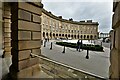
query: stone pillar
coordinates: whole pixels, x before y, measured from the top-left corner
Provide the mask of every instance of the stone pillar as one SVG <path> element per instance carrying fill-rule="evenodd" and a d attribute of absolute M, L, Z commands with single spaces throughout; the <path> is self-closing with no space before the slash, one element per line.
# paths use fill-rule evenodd
<path fill-rule="evenodd" d="M 115 2 L 113 5 L 113 13 L 114 11 L 113 18 L 112 27 L 114 30 L 113 34 L 114 32 L 114 36 L 112 37 L 113 39 L 112 45 L 113 47 L 110 54 L 110 60 L 111 64 L 110 69 L 110 78 L 112 78 L 114 80 L 115 79 L 119 79 L 120 77 L 120 2 Z"/>
<path fill-rule="evenodd" d="M 3 45 L 2 41 L 3 43 L 2 38 L 3 38 L 2 35 L 2 2 L 0 0 L 0 49 L 2 49 L 2 43 Z"/>
<path fill-rule="evenodd" d="M 11 3 L 11 7 L 12 17 L 11 16 L 12 23 L 11 27 L 12 33 L 11 32 L 12 41 L 11 43 L 12 47 L 12 51 L 11 49 L 12 55 L 12 65 L 10 67 L 10 74 L 12 77 L 13 78 L 28 78 L 35 76 L 40 72 L 39 59 L 40 58 L 35 57 L 30 55 L 31 53 L 39 55 L 41 54 L 41 16 L 42 12 L 41 10 L 43 6 L 40 2 L 32 3 L 19 2 L 17 3 Z"/>
<path fill-rule="evenodd" d="M 4 41 L 4 50 L 3 57 L 10 57 L 11 55 L 11 13 L 10 4 L 8 3 L 4 3 L 4 7 L 3 16 L 3 22 L 4 20 L 3 25 L 3 32 L 4 34 L 3 33 Z"/>

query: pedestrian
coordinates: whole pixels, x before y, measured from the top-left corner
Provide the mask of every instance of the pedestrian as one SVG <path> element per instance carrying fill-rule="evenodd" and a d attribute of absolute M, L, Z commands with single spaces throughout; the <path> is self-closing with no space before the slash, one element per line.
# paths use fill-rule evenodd
<path fill-rule="evenodd" d="M 48 41 L 49 43 L 49 39 L 48 37 Z"/>
<path fill-rule="evenodd" d="M 83 47 L 82 49 L 83 43 L 81 39 L 81 48 L 83 52 Z"/>
<path fill-rule="evenodd" d="M 44 48 L 46 45 L 46 39 L 44 42 Z"/>
<path fill-rule="evenodd" d="M 47 38 L 45 38 L 45 42 L 47 42 Z"/>

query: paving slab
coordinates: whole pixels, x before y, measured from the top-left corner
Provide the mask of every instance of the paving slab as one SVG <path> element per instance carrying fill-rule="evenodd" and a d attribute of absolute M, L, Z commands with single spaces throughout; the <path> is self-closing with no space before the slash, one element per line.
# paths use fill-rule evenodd
<path fill-rule="evenodd" d="M 85 58 L 87 53 L 87 52 L 88 51 L 84 50 L 80 52 L 76 51 L 76 49 L 72 48 L 66 47 L 66 52 L 64 53 L 62 53 L 63 49 L 63 46 L 56 45 L 54 41 L 52 39 L 53 44 L 53 48 L 54 49 L 50 50 L 50 42 L 52 41 L 48 42 L 47 43 L 46 47 L 43 47 L 42 45 L 42 54 L 46 56 L 51 59 L 55 60 L 61 63 L 63 63 L 76 68 L 79 69 L 83 70 L 87 72 L 93 73 L 93 74 L 101 76 L 105 78 L 106 78 L 110 77 L 108 76 L 109 74 L 109 65 L 110 67 L 109 57 L 110 49 L 105 47 L 104 48 L 104 52 L 90 51 L 89 52 L 89 57 L 91 58 L 87 59 Z"/>

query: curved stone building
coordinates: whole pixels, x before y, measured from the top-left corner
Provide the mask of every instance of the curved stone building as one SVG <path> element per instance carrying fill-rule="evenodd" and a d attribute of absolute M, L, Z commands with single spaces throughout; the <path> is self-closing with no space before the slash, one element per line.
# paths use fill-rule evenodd
<path fill-rule="evenodd" d="M 74 39 L 81 39 L 90 40 L 94 40 L 98 38 L 98 24 L 99 26 L 98 22 L 92 22 L 92 20 L 83 21 L 77 22 L 78 21 L 73 21 L 73 19 L 72 18 L 68 20 L 62 18 L 62 16 L 56 16 L 52 14 L 53 13 L 47 11 L 44 9 L 42 9 L 42 14 L 41 18 L 42 22 L 41 20 L 42 24 L 42 39 L 46 38 L 53 39 L 61 38 Z"/>

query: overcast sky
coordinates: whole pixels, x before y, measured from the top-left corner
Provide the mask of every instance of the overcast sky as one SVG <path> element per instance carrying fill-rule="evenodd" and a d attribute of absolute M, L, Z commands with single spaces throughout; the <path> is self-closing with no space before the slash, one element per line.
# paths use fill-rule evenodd
<path fill-rule="evenodd" d="M 91 2 L 88 0 L 83 0 L 85 1 L 81 0 L 43 0 L 42 3 L 44 4 L 44 8 L 48 11 L 49 11 L 53 12 L 51 13 L 57 16 L 63 16 L 64 20 L 65 19 L 73 18 L 73 20 L 78 21 L 84 20 L 88 20 L 92 19 L 94 21 L 99 23 L 99 32 L 109 32 L 111 30 L 112 22 L 112 16 L 113 12 L 112 11 L 112 7 L 113 3 L 112 0 L 91 0 Z"/>

